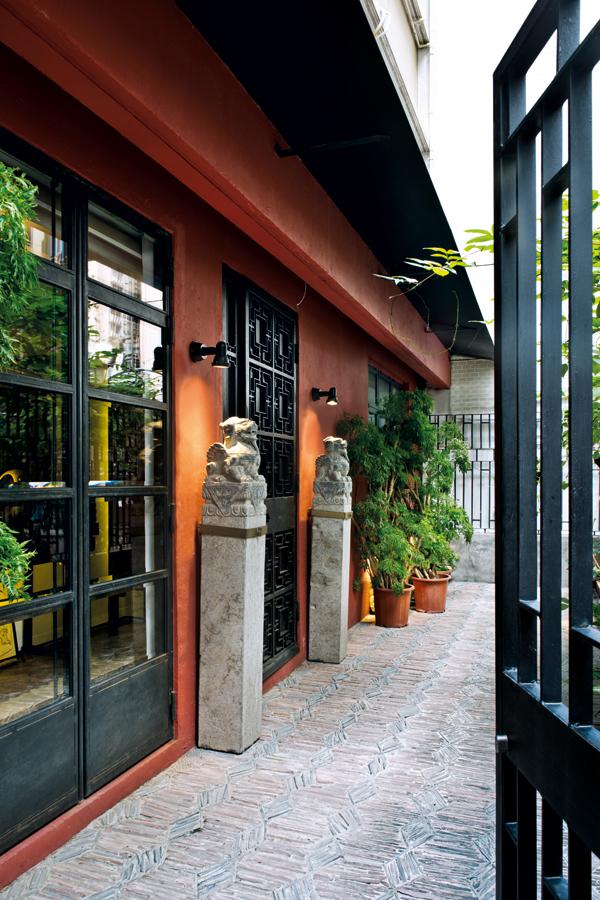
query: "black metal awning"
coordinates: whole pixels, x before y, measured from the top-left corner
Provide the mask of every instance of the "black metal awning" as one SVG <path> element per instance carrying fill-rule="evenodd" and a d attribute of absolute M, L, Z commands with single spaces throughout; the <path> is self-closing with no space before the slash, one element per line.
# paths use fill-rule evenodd
<path fill-rule="evenodd" d="M 240 81 L 318 181 L 389 272 L 415 275 L 403 262 L 409 256 L 423 257 L 425 246 L 456 247 L 454 238 L 414 135 L 359 0 L 312 0 L 283 4 L 278 0 L 210 2 L 178 0 L 178 5 Z M 458 312 L 458 329 L 451 353 L 492 359 L 493 346 L 468 277 L 462 272 L 455 277 L 437 278 L 407 296 L 447 348 L 452 344 Z M 277 163 L 287 165 L 285 155 Z"/>

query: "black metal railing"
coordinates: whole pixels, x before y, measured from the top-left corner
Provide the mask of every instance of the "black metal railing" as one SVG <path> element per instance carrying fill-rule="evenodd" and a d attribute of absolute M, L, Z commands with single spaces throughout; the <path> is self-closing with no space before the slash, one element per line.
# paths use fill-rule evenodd
<path fill-rule="evenodd" d="M 495 526 L 494 479 L 494 413 L 482 413 L 478 414 L 438 414 L 431 416 L 431 421 L 439 428 L 445 421 L 452 421 L 458 426 L 469 449 L 473 469 L 466 473 L 457 472 L 454 482 L 454 499 L 466 511 L 473 526 L 478 531 L 493 531 Z M 594 534 L 600 534 L 600 469 L 592 463 L 593 517 L 593 526 Z M 567 533 L 569 523 L 568 461 L 566 451 L 564 451 L 562 463 L 563 479 L 562 502 L 562 532 Z M 540 527 L 539 512 L 538 508 L 538 531 Z M 541 433 L 539 421 L 537 433 Z"/>
<path fill-rule="evenodd" d="M 454 499 L 466 512 L 474 528 L 483 531 L 495 530 L 494 483 L 494 413 L 464 414 L 438 414 L 431 416 L 431 420 L 438 428 L 448 421 L 454 422 L 460 430 L 469 449 L 472 466 L 471 470 L 465 473 L 457 472 L 454 481 Z"/>

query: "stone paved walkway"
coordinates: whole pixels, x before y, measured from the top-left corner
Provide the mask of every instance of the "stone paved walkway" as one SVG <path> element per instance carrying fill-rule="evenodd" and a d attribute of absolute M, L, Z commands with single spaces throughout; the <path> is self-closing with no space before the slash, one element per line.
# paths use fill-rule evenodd
<path fill-rule="evenodd" d="M 2 900 L 20 898 L 96 898 L 156 898 L 172 900 L 210 896 L 211 900 L 334 900 L 390 900 L 394 898 L 492 898 L 494 894 L 493 847 L 494 793 L 493 712 L 493 587 L 452 583 L 446 616 L 429 616 L 412 612 L 408 629 L 386 630 L 362 623 L 351 631 L 348 657 L 342 665 L 306 664 L 266 696 L 262 739 L 241 757 L 195 750 L 98 819 L 65 846 L 0 894 Z"/>

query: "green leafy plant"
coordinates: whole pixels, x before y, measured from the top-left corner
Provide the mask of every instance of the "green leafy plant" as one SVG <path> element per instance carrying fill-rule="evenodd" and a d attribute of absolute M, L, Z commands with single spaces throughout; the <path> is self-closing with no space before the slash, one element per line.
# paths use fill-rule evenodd
<path fill-rule="evenodd" d="M 36 552 L 27 549 L 28 542 L 19 542 L 14 531 L 4 522 L 0 520 L 0 586 L 9 602 L 31 599 L 27 589 L 27 583 L 30 571 L 30 563 Z"/>
<path fill-rule="evenodd" d="M 396 523 L 391 520 L 389 507 L 385 495 L 382 491 L 377 491 L 372 495 L 355 505 L 354 519 L 357 529 L 359 554 L 361 565 L 369 573 L 374 588 L 383 588 L 391 590 L 398 594 L 406 587 L 414 561 L 414 549 L 405 531 Z"/>
<path fill-rule="evenodd" d="M 392 394 L 381 407 L 380 425 L 365 422 L 360 416 L 344 416 L 338 423 L 336 432 L 347 440 L 351 470 L 358 493 L 354 506 L 354 518 L 362 564 L 370 573 L 375 587 L 393 585 L 393 590 L 400 591 L 411 571 L 417 569 L 426 577 L 433 577 L 437 570 L 453 563 L 456 559 L 449 542 L 459 536 L 471 540 L 473 530 L 465 512 L 455 504 L 451 493 L 455 470 L 468 471 L 470 464 L 468 451 L 458 427 L 449 421 L 440 430 L 431 422 L 432 400 L 426 392 L 418 390 L 413 392 L 401 391 Z"/>
<path fill-rule="evenodd" d="M 18 342 L 15 332 L 15 323 L 27 313 L 31 299 L 38 287 L 37 260 L 29 251 L 28 222 L 35 218 L 37 188 L 18 170 L 0 162 L 0 365 L 5 366 L 14 363 Z"/>

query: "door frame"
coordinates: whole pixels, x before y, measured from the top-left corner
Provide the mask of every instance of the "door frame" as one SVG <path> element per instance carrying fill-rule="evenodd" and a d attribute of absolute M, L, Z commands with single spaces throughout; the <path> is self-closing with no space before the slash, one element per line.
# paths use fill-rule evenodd
<path fill-rule="evenodd" d="M 165 417 L 164 453 L 166 538 L 165 545 L 165 656 L 168 685 L 168 732 L 157 747 L 173 738 L 173 563 L 172 495 L 174 483 L 172 440 L 172 294 L 173 274 L 171 235 L 99 188 L 61 166 L 50 157 L 0 127 L 0 150 L 18 167 L 44 183 L 59 182 L 63 191 L 63 222 L 69 257 L 63 266 L 38 258 L 39 279 L 69 293 L 69 381 L 60 383 L 11 373 L 0 374 L 0 383 L 56 392 L 70 401 L 68 449 L 70 486 L 63 488 L 34 489 L 36 500 L 64 499 L 71 504 L 67 524 L 69 531 L 69 590 L 0 609 L 0 624 L 64 607 L 70 611 L 70 673 L 68 694 L 0 727 L 0 749 L 19 760 L 19 753 L 10 749 L 9 740 L 17 734 L 23 750 L 33 742 L 29 736 L 38 723 L 56 738 L 54 748 L 34 747 L 38 771 L 44 764 L 59 783 L 57 773 L 66 767 L 71 781 L 46 805 L 39 791 L 30 801 L 27 816 L 16 822 L 5 840 L 0 841 L 1 853 L 88 796 L 92 791 L 86 788 L 86 746 L 88 694 L 91 686 L 86 674 L 89 667 L 89 609 L 91 597 L 100 591 L 89 585 L 88 572 L 89 535 L 87 530 L 89 477 L 87 405 L 87 311 L 88 285 L 106 299 L 111 298 L 110 306 L 154 322 L 162 327 L 164 360 L 163 413 Z M 85 211 L 90 200 L 157 238 L 164 261 L 164 310 L 157 311 L 99 284 L 87 280 Z M 57 749 L 70 727 L 64 716 L 71 715 L 73 731 L 70 758 L 59 758 Z M 139 761 L 139 754 L 134 754 L 108 773 L 102 785 Z M 0 489 L 0 501 L 14 503 L 15 493 Z M 140 580 L 136 577 L 112 583 L 119 589 Z M 143 664 L 125 669 L 124 676 L 132 676 Z M 107 395 L 101 399 L 123 401 L 123 395 Z M 147 404 L 142 398 L 130 397 L 132 405 Z M 133 493 L 154 493 L 143 487 Z M 78 537 L 85 534 L 85 545 Z"/>

